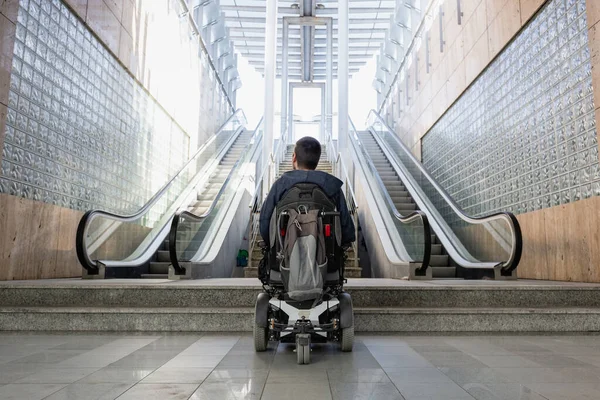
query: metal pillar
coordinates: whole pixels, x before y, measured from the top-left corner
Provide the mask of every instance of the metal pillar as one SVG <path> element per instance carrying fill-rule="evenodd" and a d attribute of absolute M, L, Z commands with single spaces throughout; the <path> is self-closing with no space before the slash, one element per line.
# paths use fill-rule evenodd
<path fill-rule="evenodd" d="M 326 26 L 327 32 L 326 73 L 326 134 L 328 137 L 333 135 L 333 85 L 333 23 L 332 19 L 329 19 Z M 338 80 L 339 78 L 339 72 L 338 74 Z"/>
<path fill-rule="evenodd" d="M 289 56 L 288 51 L 288 41 L 289 23 L 286 18 L 283 19 L 282 38 L 282 56 L 281 79 L 281 133 L 283 133 L 287 125 L 288 109 L 288 60 Z M 291 133 L 288 128 L 288 138 L 291 138 Z"/>
<path fill-rule="evenodd" d="M 348 135 L 348 106 L 349 94 L 348 87 L 349 67 L 348 63 L 349 57 L 349 7 L 347 1 L 339 1 L 338 7 L 338 74 L 338 147 L 343 154 L 347 147 Z"/>
<path fill-rule="evenodd" d="M 268 164 L 272 155 L 274 131 L 274 93 L 276 73 L 277 28 L 277 12 L 278 0 L 271 0 L 266 2 L 266 19 L 265 42 L 265 65 L 264 80 L 265 84 L 264 101 L 264 121 L 263 144 L 263 161 L 265 168 Z M 269 185 L 271 178 L 269 174 L 265 174 L 264 181 L 265 187 L 270 189 Z"/>

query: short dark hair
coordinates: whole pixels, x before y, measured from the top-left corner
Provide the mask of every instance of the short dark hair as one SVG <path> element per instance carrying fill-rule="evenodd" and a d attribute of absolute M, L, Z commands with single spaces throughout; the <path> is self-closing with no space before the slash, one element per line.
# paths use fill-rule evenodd
<path fill-rule="evenodd" d="M 321 153 L 321 145 L 318 140 L 312 137 L 303 137 L 296 142 L 295 149 L 296 159 L 298 166 L 305 169 L 314 170 L 317 168 L 320 159 Z"/>

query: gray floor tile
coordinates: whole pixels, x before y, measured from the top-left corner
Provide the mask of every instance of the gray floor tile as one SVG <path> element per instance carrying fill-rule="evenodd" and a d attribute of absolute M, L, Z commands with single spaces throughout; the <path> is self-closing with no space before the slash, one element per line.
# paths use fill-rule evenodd
<path fill-rule="evenodd" d="M 179 355 L 174 358 L 168 362 L 163 365 L 166 367 L 181 367 L 204 368 L 214 368 L 220 363 L 224 356 L 207 355 L 207 356 L 202 355 L 188 356 L 179 356 Z"/>
<path fill-rule="evenodd" d="M 164 354 L 140 354 L 136 353 L 130 355 L 120 359 L 109 365 L 112 367 L 124 367 L 147 368 L 157 368 L 163 365 L 168 362 L 177 355 L 172 353 L 168 355 Z"/>
<path fill-rule="evenodd" d="M 600 356 L 592 355 L 569 355 L 569 357 L 576 360 L 592 366 L 592 367 L 596 368 L 600 367 Z"/>
<path fill-rule="evenodd" d="M 516 355 L 477 355 L 472 356 L 484 364 L 489 367 L 495 368 L 514 367 L 523 367 L 528 368 L 541 367 L 545 366 L 537 363 L 528 358 L 523 357 Z"/>
<path fill-rule="evenodd" d="M 287 383 L 277 383 L 273 384 L 267 384 L 264 389 L 262 400 L 279 400 L 283 399 L 288 400 L 303 400 L 310 399 L 331 400 L 332 398 L 330 386 L 328 383 L 316 383 L 311 385 Z"/>
<path fill-rule="evenodd" d="M 485 384 L 481 383 L 473 383 L 462 386 L 464 389 L 477 400 L 546 400 L 546 398 L 533 391 L 528 387 L 524 385 L 512 383 L 489 383 Z"/>
<path fill-rule="evenodd" d="M 85 353 L 71 358 L 57 364 L 56 365 L 57 367 L 62 368 L 75 368 L 79 367 L 83 368 L 100 367 L 105 367 L 117 361 L 126 356 L 117 355 L 111 354 L 109 355 Z"/>
<path fill-rule="evenodd" d="M 36 373 L 42 371 L 47 368 L 47 364 L 25 363 L 21 364 L 12 362 L 0 365 L 0 384 L 6 384 L 13 383 L 23 378 Z"/>
<path fill-rule="evenodd" d="M 22 357 L 19 356 L 4 356 L 0 355 L 0 365 L 15 361 Z"/>
<path fill-rule="evenodd" d="M 294 369 L 285 369 L 272 369 L 269 373 L 267 381 L 267 384 L 278 383 L 301 383 L 305 384 L 318 383 L 329 383 L 327 372 L 321 369 L 312 369 L 308 368 Z"/>
<path fill-rule="evenodd" d="M 496 368 L 494 370 L 506 378 L 508 382 L 525 384 L 534 383 L 551 383 L 559 381 L 560 375 L 556 369 L 548 368 Z"/>
<path fill-rule="evenodd" d="M 360 336 L 360 340 L 367 346 L 403 346 L 408 344 L 406 338 L 397 336 L 388 335 L 384 336 L 371 335 Z"/>
<path fill-rule="evenodd" d="M 483 368 L 487 366 L 477 359 L 469 355 L 462 352 L 443 352 L 441 353 L 422 353 L 422 356 L 426 359 L 433 365 L 437 367 L 478 367 Z"/>
<path fill-rule="evenodd" d="M 190 400 L 211 400 L 215 399 L 224 400 L 257 400 L 261 398 L 265 382 L 264 380 L 250 379 L 237 379 L 233 380 L 222 381 L 208 380 L 201 384 L 199 388 L 195 391 Z"/>
<path fill-rule="evenodd" d="M 377 362 L 384 368 L 398 368 L 411 367 L 418 368 L 433 367 L 433 365 L 430 361 L 423 357 L 419 355 L 395 355 L 379 354 L 375 354 L 374 356 Z"/>
<path fill-rule="evenodd" d="M 382 399 L 391 400 L 404 400 L 404 398 L 392 383 L 350 383 L 352 382 L 336 383 L 331 382 L 331 388 L 332 398 L 335 400 L 378 400 Z"/>
<path fill-rule="evenodd" d="M 161 367 L 143 379 L 140 383 L 177 383 L 200 384 L 209 376 L 212 370 L 211 368 L 201 368 L 179 367 Z"/>
<path fill-rule="evenodd" d="M 550 400 L 562 400 L 585 399 L 595 400 L 600 399 L 600 383 L 546 383 L 544 384 L 529 384 L 528 387 Z"/>
<path fill-rule="evenodd" d="M 575 358 L 561 355 L 548 355 L 532 354 L 523 356 L 543 367 L 591 367 L 591 365 Z"/>
<path fill-rule="evenodd" d="M 511 381 L 496 369 L 488 368 L 482 368 L 442 367 L 438 369 L 453 381 L 460 385 L 468 383 L 507 383 Z"/>
<path fill-rule="evenodd" d="M 16 383 L 60 383 L 69 384 L 77 381 L 97 371 L 99 368 L 79 368 L 69 369 L 49 368 L 27 376 L 15 382 Z"/>
<path fill-rule="evenodd" d="M 134 384 L 130 383 L 92 383 L 84 384 L 76 383 L 67 386 L 61 390 L 48 397 L 47 400 L 113 400 L 129 389 Z"/>
<path fill-rule="evenodd" d="M 419 353 L 412 347 L 408 345 L 400 346 L 388 346 L 370 345 L 365 347 L 373 354 L 378 354 L 399 355 L 418 355 Z"/>
<path fill-rule="evenodd" d="M 394 384 L 404 383 L 447 383 L 453 381 L 436 368 L 431 367 L 429 368 L 386 368 L 385 371 Z"/>
<path fill-rule="evenodd" d="M 326 371 L 330 382 L 366 383 L 389 383 L 390 379 L 384 370 L 379 368 L 359 368 L 361 369 L 345 370 L 332 369 Z"/>
<path fill-rule="evenodd" d="M 56 392 L 67 385 L 64 384 L 10 384 L 0 387 L 0 400 L 40 400 Z"/>
<path fill-rule="evenodd" d="M 600 368 L 574 367 L 566 367 L 562 368 L 554 368 L 553 370 L 559 377 L 554 383 L 595 383 L 600 382 Z"/>
<path fill-rule="evenodd" d="M 270 371 L 267 369 L 260 369 L 252 370 L 254 369 L 234 368 L 215 368 L 206 379 L 207 382 L 215 381 L 219 381 L 240 380 L 254 379 L 258 381 L 266 381 L 268 375 Z"/>
<path fill-rule="evenodd" d="M 49 350 L 40 352 L 24 357 L 15 360 L 15 362 L 22 363 L 58 363 L 64 361 L 82 354 L 85 350 Z"/>
<path fill-rule="evenodd" d="M 471 400 L 474 398 L 470 395 L 458 385 L 452 382 L 448 383 L 406 383 L 397 383 L 396 385 L 402 395 L 408 400 L 416 399 L 417 400 L 433 399 L 437 400 L 441 399 L 448 400 Z"/>
<path fill-rule="evenodd" d="M 242 355 L 227 355 L 218 363 L 218 367 L 222 368 L 231 367 L 251 369 L 268 369 L 272 363 L 274 358 L 274 353 L 255 353 L 254 354 Z"/>
<path fill-rule="evenodd" d="M 184 356 L 203 355 L 225 356 L 227 354 L 232 350 L 232 346 L 228 345 L 222 346 L 218 346 L 207 344 L 201 344 L 195 343 L 180 352 L 180 355 Z"/>
<path fill-rule="evenodd" d="M 141 399 L 148 400 L 188 400 L 198 386 L 197 384 L 147 384 L 141 383 L 132 387 L 119 397 L 117 398 L 120 400 L 137 400 Z"/>
<path fill-rule="evenodd" d="M 153 372 L 155 369 L 137 368 L 106 367 L 87 376 L 80 381 L 80 383 L 134 383 L 141 380 Z"/>

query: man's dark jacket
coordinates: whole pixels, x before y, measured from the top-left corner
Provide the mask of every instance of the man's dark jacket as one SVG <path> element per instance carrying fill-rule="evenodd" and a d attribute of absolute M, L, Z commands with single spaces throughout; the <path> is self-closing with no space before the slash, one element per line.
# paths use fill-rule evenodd
<path fill-rule="evenodd" d="M 341 189 L 343 182 L 337 178 L 327 173 L 320 171 L 293 170 L 285 173 L 274 183 L 262 207 L 260 214 L 260 232 L 263 239 L 266 243 L 269 243 L 269 227 L 272 214 L 277 204 L 283 197 L 288 190 L 298 183 L 310 183 L 318 185 L 324 192 L 334 203 L 340 214 L 342 233 L 342 245 L 348 244 L 356 240 L 355 235 L 355 227 L 347 207 L 345 197 Z"/>

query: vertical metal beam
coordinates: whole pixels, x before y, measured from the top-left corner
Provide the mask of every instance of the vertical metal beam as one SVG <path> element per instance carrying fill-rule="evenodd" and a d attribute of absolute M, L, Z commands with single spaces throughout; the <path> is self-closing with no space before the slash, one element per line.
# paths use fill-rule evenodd
<path fill-rule="evenodd" d="M 340 1 L 338 4 L 338 91 L 338 128 L 339 132 L 338 141 L 340 150 L 344 154 L 347 147 L 348 133 L 348 106 L 349 94 L 348 87 L 349 67 L 348 63 L 349 57 L 349 6 L 347 1 Z"/>
<path fill-rule="evenodd" d="M 321 96 L 321 111 L 320 132 L 320 137 L 322 141 L 326 136 L 326 90 L 325 85 L 322 85 L 320 90 Z"/>
<path fill-rule="evenodd" d="M 272 155 L 274 132 L 274 98 L 276 71 L 277 28 L 277 0 L 271 0 L 266 2 L 266 19 L 265 42 L 265 65 L 264 80 L 265 84 L 264 101 L 264 122 L 263 145 L 263 161 L 265 168 L 268 164 Z M 264 181 L 265 187 L 270 189 L 269 182 L 272 178 L 265 173 Z"/>
<path fill-rule="evenodd" d="M 288 99 L 289 97 L 287 113 L 288 113 L 288 142 L 291 143 L 294 141 L 295 137 L 293 130 L 294 130 L 293 117 L 293 107 L 294 103 L 293 101 L 294 87 L 292 83 L 289 83 L 289 90 Z"/>
<path fill-rule="evenodd" d="M 283 132 L 287 126 L 288 106 L 288 61 L 289 57 L 288 50 L 288 46 L 289 40 L 288 36 L 289 28 L 289 23 L 286 18 L 283 19 L 282 38 L 282 56 L 281 79 L 281 131 Z"/>
<path fill-rule="evenodd" d="M 327 22 L 326 28 L 327 30 L 327 40 L 326 63 L 326 135 L 332 135 L 333 103 L 333 22 L 331 18 Z"/>

